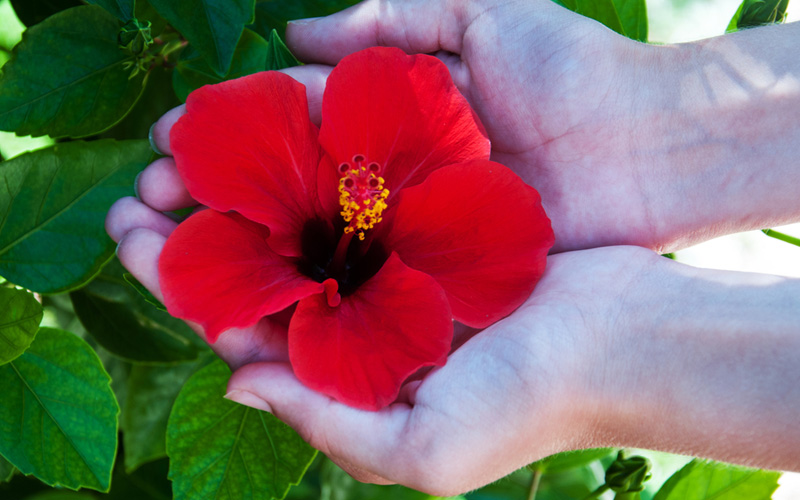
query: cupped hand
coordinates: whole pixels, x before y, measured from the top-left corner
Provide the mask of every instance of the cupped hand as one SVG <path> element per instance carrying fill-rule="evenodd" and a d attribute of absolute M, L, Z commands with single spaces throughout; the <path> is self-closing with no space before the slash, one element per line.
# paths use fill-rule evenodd
<path fill-rule="evenodd" d="M 492 142 L 492 159 L 508 166 L 542 194 L 544 208 L 553 221 L 557 251 L 616 244 L 635 244 L 654 248 L 660 245 L 659 235 L 653 234 L 648 202 L 648 178 L 639 174 L 641 159 L 636 157 L 644 145 L 637 122 L 639 100 L 634 98 L 653 77 L 643 78 L 650 55 L 649 46 L 624 38 L 592 20 L 572 13 L 549 0 L 521 0 L 500 2 L 493 0 L 369 0 L 329 17 L 290 23 L 286 33 L 287 44 L 301 60 L 333 66 L 345 55 L 374 45 L 395 46 L 409 53 L 434 53 L 448 66 L 455 83 L 481 118 Z"/>

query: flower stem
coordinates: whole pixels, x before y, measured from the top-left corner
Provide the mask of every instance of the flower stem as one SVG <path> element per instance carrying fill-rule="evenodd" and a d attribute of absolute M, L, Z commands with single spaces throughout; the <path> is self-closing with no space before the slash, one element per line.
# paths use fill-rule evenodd
<path fill-rule="evenodd" d="M 762 232 L 767 235 L 785 242 L 800 246 L 800 239 L 794 237 L 771 229 L 763 229 Z"/>
<path fill-rule="evenodd" d="M 538 490 L 542 474 L 542 469 L 536 468 L 533 472 L 533 476 L 529 490 L 527 500 L 535 500 L 536 495 Z"/>

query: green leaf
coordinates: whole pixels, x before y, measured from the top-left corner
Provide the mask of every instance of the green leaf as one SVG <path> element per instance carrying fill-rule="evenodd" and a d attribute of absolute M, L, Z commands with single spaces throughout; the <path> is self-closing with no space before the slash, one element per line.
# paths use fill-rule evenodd
<path fill-rule="evenodd" d="M 529 465 L 532 470 L 541 470 L 550 473 L 560 472 L 574 468 L 584 466 L 590 463 L 608 456 L 614 451 L 612 448 L 594 448 L 591 449 L 568 451 L 549 456 L 542 459 Z"/>
<path fill-rule="evenodd" d="M 40 293 L 57 293 L 86 283 L 114 253 L 115 244 L 105 233 L 104 222 L 107 211 L 116 199 L 133 194 L 132 186 L 135 177 L 154 156 L 147 141 L 123 141 L 102 140 L 90 142 L 77 141 L 59 144 L 51 148 L 26 154 L 4 163 L 0 175 L 5 189 L 0 190 L 0 274 L 13 283 Z"/>
<path fill-rule="evenodd" d="M 668 479 L 655 496 L 653 500 L 760 500 L 770 498 L 778 485 L 777 481 L 781 474 L 777 472 L 745 468 L 717 462 L 694 459 Z"/>
<path fill-rule="evenodd" d="M 329 500 L 424 500 L 437 500 L 441 498 L 398 485 L 386 485 L 366 484 L 355 480 L 351 476 L 329 460 L 325 460 L 321 466 L 320 477 L 320 497 Z"/>
<path fill-rule="evenodd" d="M 103 491 L 108 491 L 117 444 L 117 416 L 119 408 L 110 386 L 110 379 L 92 348 L 75 335 L 58 329 L 41 328 L 30 348 L 17 359 L 0 368 L 0 385 L 4 391 L 3 403 L 0 407 L 0 452 L 24 474 L 33 474 L 46 484 L 74 489 L 85 487 Z"/>
<path fill-rule="evenodd" d="M 135 58 L 119 49 L 117 42 L 119 21 L 99 6 L 80 6 L 59 13 L 25 31 L 22 42 L 14 47 L 11 60 L 3 66 L 3 75 L 0 79 L 0 129 L 15 132 L 19 135 L 39 135 L 82 137 L 99 133 L 120 121 L 134 105 L 142 92 L 146 76 L 143 72 L 130 79 L 131 66 L 135 64 Z"/>
<path fill-rule="evenodd" d="M 76 314 L 85 328 L 100 345 L 119 358 L 134 363 L 170 363 L 196 359 L 198 350 L 188 339 L 167 329 L 161 329 L 154 325 L 144 325 L 127 304 L 113 301 L 85 290 L 79 290 L 70 294 Z"/>
<path fill-rule="evenodd" d="M 180 392 L 169 419 L 167 434 L 167 452 L 171 460 L 170 471 L 175 499 L 182 500 L 201 498 L 214 498 L 218 500 L 248 500 L 270 498 L 282 499 L 291 485 L 298 482 L 317 453 L 292 430 L 272 415 L 223 399 L 230 370 L 222 361 L 218 360 L 193 375 Z"/>
<path fill-rule="evenodd" d="M 279 70 L 300 65 L 300 63 L 291 52 L 280 37 L 274 28 L 270 34 L 268 45 L 267 57 L 265 65 L 265 70 Z"/>
<path fill-rule="evenodd" d="M 622 24 L 615 5 L 614 0 L 575 0 L 575 11 L 580 14 L 600 22 L 609 28 L 621 34 L 625 34 Z"/>
<path fill-rule="evenodd" d="M 165 306 L 143 285 L 130 273 L 123 273 L 123 279 L 135 289 L 145 300 L 147 302 L 156 307 L 158 310 L 166 312 L 167 310 Z"/>
<path fill-rule="evenodd" d="M 11 3 L 20 21 L 29 27 L 39 23 L 48 17 L 56 13 L 69 8 L 82 5 L 81 0 L 11 0 Z"/>
<path fill-rule="evenodd" d="M 47 491 L 39 493 L 26 497 L 25 500 L 92 500 L 95 498 L 88 494 L 69 491 Z"/>
<path fill-rule="evenodd" d="M 134 472 L 129 474 L 125 472 L 123 467 L 118 462 L 112 477 L 112 488 L 108 495 L 102 496 L 103 500 L 172 500 L 172 484 L 167 478 L 169 466 L 168 460 L 165 458 L 154 461 L 145 464 Z"/>
<path fill-rule="evenodd" d="M 29 347 L 35 336 L 43 316 L 43 311 L 42 307 L 32 294 L 22 290 L 7 288 L 0 288 L 0 366 L 15 359 Z"/>
<path fill-rule="evenodd" d="M 796 246 L 800 246 L 800 238 L 795 237 L 772 229 L 763 229 L 762 232 L 766 235 L 784 242 L 792 244 Z"/>
<path fill-rule="evenodd" d="M 190 93 L 204 85 L 218 83 L 222 81 L 237 78 L 264 70 L 266 66 L 269 47 L 268 43 L 260 36 L 249 29 L 245 29 L 235 51 L 232 63 L 229 72 L 222 77 L 218 76 L 198 52 L 189 47 L 182 53 L 174 72 L 172 82 L 176 95 L 184 102 Z"/>
<path fill-rule="evenodd" d="M 276 29 L 281 37 L 285 37 L 285 29 L 288 21 L 297 19 L 326 16 L 342 10 L 356 4 L 360 0 L 309 0 L 288 2 L 284 0 L 258 0 L 255 9 L 255 22 L 249 27 L 265 38 L 269 38 L 271 30 Z"/>
<path fill-rule="evenodd" d="M 130 473 L 146 463 L 166 456 L 166 433 L 169 416 L 174 403 L 181 389 L 192 374 L 215 359 L 213 355 L 207 353 L 194 362 L 165 367 L 138 365 L 134 366 L 128 378 L 128 396 L 122 411 L 120 424 L 123 431 L 125 463 L 125 470 Z"/>
<path fill-rule="evenodd" d="M 0 483 L 9 481 L 14 474 L 16 468 L 1 455 L 0 456 Z"/>
<path fill-rule="evenodd" d="M 743 0 L 726 29 L 727 32 L 769 24 L 782 23 L 785 19 L 789 0 Z"/>
<path fill-rule="evenodd" d="M 176 28 L 205 59 L 219 76 L 225 75 L 229 70 L 234 52 L 245 25 L 253 20 L 255 0 L 149 0 L 153 7 Z"/>
<path fill-rule="evenodd" d="M 85 0 L 89 3 L 98 5 L 102 7 L 121 21 L 126 22 L 133 17 L 135 6 L 135 0 Z"/>
<path fill-rule="evenodd" d="M 622 34 L 632 39 L 644 42 L 648 41 L 648 26 L 647 9 L 645 0 L 613 0 L 619 18 L 622 26 Z"/>

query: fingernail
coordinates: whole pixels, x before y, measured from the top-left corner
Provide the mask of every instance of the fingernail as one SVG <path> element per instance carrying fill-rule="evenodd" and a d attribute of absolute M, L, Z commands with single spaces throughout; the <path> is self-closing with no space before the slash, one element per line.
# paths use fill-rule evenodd
<path fill-rule="evenodd" d="M 307 18 L 295 20 L 287 21 L 289 22 L 286 24 L 291 24 L 301 26 L 307 25 L 312 23 L 316 21 L 322 17 L 313 17 L 311 18 Z"/>
<path fill-rule="evenodd" d="M 141 198 L 139 194 L 138 186 L 140 177 L 141 176 L 143 172 L 140 172 L 135 178 L 133 188 L 135 197 L 141 200 Z"/>
<path fill-rule="evenodd" d="M 269 413 L 273 413 L 271 406 L 265 401 L 251 392 L 240 390 L 231 390 L 223 397 L 229 400 L 240 404 L 258 409 Z"/>
<path fill-rule="evenodd" d="M 148 138 L 150 145 L 151 148 L 156 154 L 163 155 L 163 154 L 156 145 L 153 134 L 157 122 L 152 124 L 149 130 L 148 134 Z"/>

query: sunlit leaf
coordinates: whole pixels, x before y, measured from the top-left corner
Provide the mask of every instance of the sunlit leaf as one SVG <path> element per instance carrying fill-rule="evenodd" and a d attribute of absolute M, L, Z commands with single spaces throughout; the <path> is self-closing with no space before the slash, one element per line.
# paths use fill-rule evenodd
<path fill-rule="evenodd" d="M 746 28 L 755 27 L 768 24 L 781 23 L 785 20 L 789 0 L 743 0 L 726 29 L 728 32 Z"/>
<path fill-rule="evenodd" d="M 51 148 L 26 154 L 4 163 L 0 175 L 4 189 L 0 189 L 0 274 L 13 283 L 41 293 L 55 293 L 82 285 L 93 276 L 114 252 L 115 244 L 105 233 L 104 224 L 107 211 L 118 198 L 133 194 L 133 180 L 153 156 L 147 141 L 123 141 L 100 140 L 86 143 L 78 141 L 59 144 Z"/>
<path fill-rule="evenodd" d="M 298 482 L 317 453 L 292 430 L 269 413 L 259 411 L 223 399 L 230 371 L 222 361 L 218 360 L 194 374 L 180 392 L 169 419 L 167 435 L 167 452 L 171 461 L 170 472 L 175 500 L 214 498 L 218 500 L 253 500 L 273 497 L 281 500 L 291 485 Z"/>
<path fill-rule="evenodd" d="M 118 20 L 99 6 L 81 6 L 62 11 L 25 31 L 22 42 L 15 46 L 11 59 L 3 67 L 3 75 L 0 79 L 0 129 L 26 135 L 60 137 L 64 136 L 81 137 L 99 133 L 121 120 L 133 106 L 142 92 L 146 73 L 142 72 L 131 78 L 131 68 L 136 58 L 119 49 L 117 41 Z"/>
<path fill-rule="evenodd" d="M 756 500 L 769 499 L 778 486 L 779 472 L 745 468 L 717 462 L 696 459 L 690 462 L 668 479 L 655 496 L 653 500 Z"/>
<path fill-rule="evenodd" d="M 82 340 L 71 333 L 49 328 L 41 328 L 28 350 L 16 360 L 0 367 L 0 385 L 3 389 L 3 403 L 0 407 L 0 453 L 24 474 L 32 474 L 45 483 L 74 489 L 85 487 L 103 491 L 108 490 L 117 444 L 117 416 L 119 408 L 110 387 L 110 379 L 94 351 Z"/>
<path fill-rule="evenodd" d="M 26 350 L 34 339 L 43 315 L 42 307 L 32 294 L 23 290 L 7 288 L 0 288 L 0 366 L 15 359 Z"/>
<path fill-rule="evenodd" d="M 614 451 L 610 448 L 592 448 L 594 449 L 578 450 L 564 452 L 549 456 L 528 466 L 533 470 L 537 469 L 551 473 L 560 472 L 574 468 L 584 466 L 590 463 L 608 456 Z"/>

